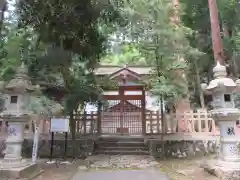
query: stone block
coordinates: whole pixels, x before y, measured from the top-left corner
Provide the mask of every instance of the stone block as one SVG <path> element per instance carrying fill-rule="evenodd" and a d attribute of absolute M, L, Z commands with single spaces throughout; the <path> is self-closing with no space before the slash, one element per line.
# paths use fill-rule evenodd
<path fill-rule="evenodd" d="M 216 153 L 217 151 L 215 147 L 216 147 L 216 143 L 211 141 L 212 142 L 200 141 L 166 141 L 165 144 L 165 156 L 168 157 L 172 157 L 179 158 L 186 157 L 203 156 L 209 153 Z M 162 154 L 162 145 L 160 140 L 155 139 L 151 139 L 148 144 L 150 153 L 152 156 L 156 158 L 160 158 Z"/>
<path fill-rule="evenodd" d="M 149 140 L 149 144 L 147 145 L 149 145 L 149 149 L 150 155 L 151 155 L 155 158 L 160 158 L 161 157 L 161 153 L 159 151 L 158 147 L 159 141 L 153 140 Z"/>
<path fill-rule="evenodd" d="M 1 168 L 0 171 L 0 177 L 3 178 L 8 179 L 6 178 L 13 179 L 20 179 L 18 178 L 27 179 L 32 178 L 37 176 L 43 172 L 43 170 L 36 164 L 29 164 L 29 165 L 17 168 Z"/>
<path fill-rule="evenodd" d="M 240 165 L 239 168 L 231 168 L 231 163 L 228 167 L 227 164 L 223 166 L 219 166 L 217 162 L 217 160 L 210 160 L 205 162 L 204 162 L 200 165 L 204 170 L 210 174 L 215 176 L 219 178 L 221 180 L 239 180 L 240 178 Z"/>

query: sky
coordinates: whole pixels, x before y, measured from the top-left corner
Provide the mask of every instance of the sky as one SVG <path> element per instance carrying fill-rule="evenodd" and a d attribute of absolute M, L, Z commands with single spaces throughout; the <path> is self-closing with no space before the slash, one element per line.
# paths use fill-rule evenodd
<path fill-rule="evenodd" d="M 8 4 L 8 10 L 9 11 L 5 12 L 5 17 L 8 17 L 9 16 L 9 12 L 15 11 L 13 10 L 15 9 L 14 5 L 16 2 L 16 0 L 7 0 Z"/>

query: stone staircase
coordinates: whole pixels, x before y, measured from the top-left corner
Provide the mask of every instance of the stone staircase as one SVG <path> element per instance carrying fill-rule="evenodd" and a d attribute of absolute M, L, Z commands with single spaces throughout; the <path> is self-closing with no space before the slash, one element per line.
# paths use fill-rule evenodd
<path fill-rule="evenodd" d="M 95 152 L 96 154 L 115 155 L 149 155 L 148 145 L 144 143 L 144 138 L 140 137 L 128 137 L 120 136 L 118 137 L 102 137 L 98 140 L 96 141 Z"/>

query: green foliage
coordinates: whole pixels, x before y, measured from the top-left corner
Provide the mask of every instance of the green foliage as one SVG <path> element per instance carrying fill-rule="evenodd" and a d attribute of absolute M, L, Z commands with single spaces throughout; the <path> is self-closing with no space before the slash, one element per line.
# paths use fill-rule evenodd
<path fill-rule="evenodd" d="M 121 65 L 127 65 L 125 64 L 132 65 L 147 65 L 146 62 L 145 58 L 144 58 L 136 44 L 132 43 L 133 44 L 128 44 L 120 45 L 121 48 L 120 53 L 112 52 L 114 53 L 108 54 L 109 55 L 103 57 L 100 62 L 101 62 L 101 64 Z"/>
<path fill-rule="evenodd" d="M 40 96 L 31 96 L 30 99 L 29 104 L 29 108 L 28 108 L 31 113 L 35 114 L 40 115 L 41 113 L 46 115 L 53 116 L 57 114 L 62 111 L 63 107 L 59 104 L 54 101 L 47 98 L 46 96 L 42 95 Z"/>
<path fill-rule="evenodd" d="M 82 106 L 87 102 L 97 103 L 98 99 L 99 101 L 99 96 L 102 92 L 97 83 L 94 74 L 90 72 L 83 72 L 86 71 L 84 67 L 82 68 L 76 68 L 74 69 L 74 73 L 79 74 L 72 80 L 71 87 L 70 85 L 71 92 L 66 95 L 64 99 L 65 107 L 66 112 L 70 112 L 77 109 L 79 105 L 83 105 Z"/>
<path fill-rule="evenodd" d="M 62 0 L 57 2 L 53 0 L 48 0 L 44 1 L 40 0 L 26 0 L 24 1 L 18 1 L 17 11 L 18 19 L 18 26 L 23 29 L 27 27 L 31 29 L 36 38 L 32 46 L 26 50 L 27 52 L 25 58 L 29 68 L 32 77 L 36 80 L 50 80 L 54 81 L 62 80 L 62 85 L 66 91 L 63 104 L 66 114 L 70 115 L 70 123 L 73 142 L 75 139 L 76 121 L 73 120 L 73 111 L 77 109 L 79 105 L 89 101 L 96 102 L 101 91 L 98 86 L 94 75 L 93 70 L 100 58 L 105 52 L 107 45 L 107 34 L 114 30 L 121 20 L 118 12 L 110 2 L 94 1 Z M 75 152 L 76 147 L 73 148 Z"/>
<path fill-rule="evenodd" d="M 20 27 L 24 27 L 29 24 L 40 37 L 42 41 L 48 44 L 53 44 L 56 46 L 61 46 L 64 50 L 81 55 L 82 59 L 87 59 L 88 64 L 89 66 L 94 65 L 100 54 L 104 53 L 106 38 L 104 34 L 100 33 L 99 28 L 100 22 L 104 21 L 104 23 L 108 25 L 112 23 L 114 19 L 118 18 L 117 13 L 112 7 L 111 9 L 111 4 L 104 6 L 99 5 L 92 1 L 85 1 L 81 2 L 76 0 L 63 0 L 56 4 L 56 2 L 51 0 L 43 1 L 39 0 L 35 1 L 28 0 L 26 1 L 20 1 L 18 6 L 19 10 L 19 18 L 20 16 L 19 25 Z"/>
<path fill-rule="evenodd" d="M 98 85 L 101 89 L 105 91 L 112 90 L 118 90 L 118 83 L 115 81 L 111 79 L 107 76 L 102 76 L 104 77 L 98 77 L 97 80 L 98 81 Z"/>
<path fill-rule="evenodd" d="M 47 45 L 42 55 L 38 55 L 35 59 L 29 60 L 30 68 L 35 78 L 38 78 L 40 74 L 44 76 L 53 74 L 58 75 L 63 79 L 63 85 L 67 91 L 65 98 L 65 109 L 68 113 L 76 109 L 79 104 L 82 104 L 87 101 L 97 101 L 100 90 L 97 85 L 92 69 L 94 68 L 100 57 L 105 51 L 107 43 L 107 34 L 114 30 L 117 25 L 121 20 L 119 14 L 111 3 L 104 4 L 93 1 L 86 1 L 82 2 L 75 0 L 62 0 L 57 5 L 55 1 L 49 0 L 44 2 L 39 0 L 35 1 L 29 1 L 20 1 L 18 5 L 19 25 L 21 27 L 30 26 L 38 37 L 41 42 Z"/>
<path fill-rule="evenodd" d="M 182 16 L 181 16 L 183 24 L 187 27 L 193 30 L 194 31 L 190 34 L 188 36 L 189 41 L 191 46 L 197 49 L 205 54 L 204 56 L 192 56 L 196 61 L 198 66 L 201 73 L 207 73 L 212 70 L 212 66 L 214 63 L 212 48 L 211 31 L 209 14 L 208 1 L 204 0 L 194 1 L 185 0 L 181 0 L 181 4 L 183 11 Z M 205 74 L 205 76 L 207 75 L 209 74 Z"/>
<path fill-rule="evenodd" d="M 154 66 L 151 81 L 152 93 L 158 96 L 163 95 L 167 101 L 168 100 L 179 97 L 186 94 L 186 88 L 180 84 L 184 84 L 184 81 L 180 79 L 176 80 L 177 73 L 176 71 L 187 68 L 187 64 L 180 59 L 185 59 L 192 49 L 189 44 L 187 36 L 191 34 L 191 30 L 181 25 L 180 23 L 177 27 L 172 21 L 171 23 L 170 18 L 173 14 L 173 7 L 170 0 L 165 0 L 161 1 L 155 0 L 148 1 L 142 0 L 140 1 L 135 1 L 130 3 L 126 1 L 126 10 L 129 14 L 129 18 L 132 23 L 132 32 L 133 36 L 138 36 L 138 41 L 141 52 L 145 58 L 148 65 Z"/>
<path fill-rule="evenodd" d="M 189 28 L 192 29 L 192 33 L 187 36 L 190 44 L 193 48 L 197 49 L 188 54 L 187 62 L 189 67 L 187 73 L 187 77 L 189 86 L 190 94 L 190 98 L 193 104 L 197 106 L 201 105 L 203 108 L 205 103 L 202 101 L 204 100 L 202 91 L 201 90 L 201 82 L 206 82 L 212 78 L 212 68 L 215 62 L 214 60 L 212 48 L 211 30 L 209 14 L 208 1 L 206 0 L 192 1 L 186 0 L 180 0 L 182 9 L 182 13 L 181 18 L 184 25 Z"/>
<path fill-rule="evenodd" d="M 163 95 L 166 101 L 170 103 L 175 101 L 180 98 L 183 97 L 187 91 L 187 86 L 184 86 L 183 83 L 178 83 L 176 80 L 174 83 L 174 77 L 171 77 L 171 75 L 177 75 L 172 73 L 171 72 L 170 76 L 165 74 L 164 76 L 156 77 L 152 78 L 151 81 L 151 87 L 152 85 L 151 93 L 159 97 Z"/>
<path fill-rule="evenodd" d="M 217 1 L 219 10 L 221 17 L 222 23 L 228 27 L 229 29 L 233 29 L 236 25 L 236 23 L 239 19 L 238 14 L 238 6 L 239 2 L 235 0 L 219 0 Z M 237 26 L 239 26 L 238 24 Z"/>
<path fill-rule="evenodd" d="M 16 68 L 16 67 L 20 65 L 22 60 L 23 61 L 28 58 L 29 48 L 31 48 L 34 38 L 32 35 L 31 31 L 28 29 L 20 29 L 12 28 L 7 35 L 6 38 L 4 45 L 4 49 L 6 53 L 4 57 L 1 62 L 1 70 L 0 68 L 1 77 L 3 80 L 7 80 L 11 79 L 15 72 Z"/>

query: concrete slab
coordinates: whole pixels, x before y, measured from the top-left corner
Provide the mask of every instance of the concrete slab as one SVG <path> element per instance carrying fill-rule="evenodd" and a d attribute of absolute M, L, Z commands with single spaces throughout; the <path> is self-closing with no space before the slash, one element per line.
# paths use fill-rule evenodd
<path fill-rule="evenodd" d="M 113 180 L 111 179 L 118 180 L 134 180 L 132 179 L 141 180 L 150 180 L 148 179 L 155 180 L 170 180 L 170 178 L 164 173 L 160 172 L 160 170 L 154 169 L 143 169 L 141 170 L 113 170 L 109 171 L 105 170 L 93 171 L 80 171 L 77 173 L 75 175 L 72 179 L 73 180 Z"/>
<path fill-rule="evenodd" d="M 10 178 L 19 179 L 17 178 L 27 179 L 31 177 L 35 177 L 39 175 L 39 174 L 43 172 L 37 164 L 30 164 L 28 165 L 23 167 L 15 168 L 0 168 L 0 178 L 7 179 L 5 178 Z"/>

